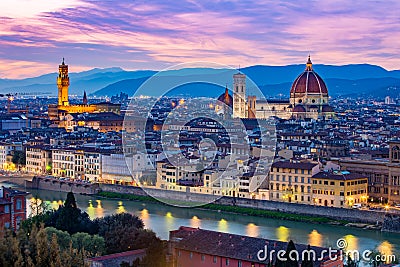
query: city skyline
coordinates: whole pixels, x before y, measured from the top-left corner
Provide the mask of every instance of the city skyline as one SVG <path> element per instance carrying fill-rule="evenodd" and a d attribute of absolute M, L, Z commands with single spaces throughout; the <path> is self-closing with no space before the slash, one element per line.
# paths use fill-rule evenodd
<path fill-rule="evenodd" d="M 379 2 L 359 1 L 350 3 L 342 1 L 313 1 L 294 3 L 281 1 L 273 2 L 252 3 L 247 1 L 217 2 L 201 1 L 183 1 L 176 5 L 169 5 L 161 1 L 153 1 L 152 3 L 123 1 L 114 2 L 104 1 L 83 1 L 77 0 L 64 2 L 19 0 L 11 4 L 1 3 L 0 50 L 0 78 L 21 78 L 30 77 L 54 71 L 54 63 L 65 57 L 74 64 L 70 71 L 76 72 L 97 67 L 103 68 L 115 66 L 130 70 L 135 69 L 151 69 L 158 70 L 175 64 L 194 61 L 211 61 L 232 66 L 304 64 L 305 55 L 311 54 L 316 63 L 337 65 L 366 63 L 378 65 L 390 70 L 399 69 L 398 50 L 400 37 L 396 27 L 400 21 L 396 13 L 400 4 L 394 1 Z"/>

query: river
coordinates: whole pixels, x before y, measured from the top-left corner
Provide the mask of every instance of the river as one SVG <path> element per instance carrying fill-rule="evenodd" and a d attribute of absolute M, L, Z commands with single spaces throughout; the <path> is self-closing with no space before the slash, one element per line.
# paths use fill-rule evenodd
<path fill-rule="evenodd" d="M 283 241 L 293 240 L 294 242 L 336 248 L 336 241 L 341 238 L 345 239 L 348 245 L 347 249 L 360 251 L 369 250 L 378 250 L 386 255 L 393 255 L 400 256 L 400 234 L 384 233 L 379 231 L 367 230 L 338 226 L 287 221 L 250 216 L 237 215 L 190 208 L 181 208 L 158 204 L 114 200 L 75 194 L 78 207 L 87 212 L 92 219 L 116 213 L 127 212 L 137 215 L 144 221 L 145 227 L 153 230 L 161 239 L 168 239 L 169 231 L 177 229 L 181 226 L 188 226 L 237 234 Z M 66 197 L 66 193 L 40 190 L 30 190 L 31 194 L 28 198 L 28 206 L 32 197 L 39 198 L 48 202 L 53 208 L 57 208 Z"/>

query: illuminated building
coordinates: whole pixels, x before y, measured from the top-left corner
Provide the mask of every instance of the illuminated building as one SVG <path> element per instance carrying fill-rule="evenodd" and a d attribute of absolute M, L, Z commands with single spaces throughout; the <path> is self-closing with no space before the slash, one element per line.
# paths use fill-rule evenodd
<path fill-rule="evenodd" d="M 311 177 L 320 171 L 320 167 L 318 163 L 308 162 L 298 162 L 280 161 L 272 164 L 269 178 L 270 182 L 270 200 L 292 203 L 312 204 L 311 187 Z"/>
<path fill-rule="evenodd" d="M 70 114 L 93 113 L 99 113 L 110 112 L 120 114 L 120 104 L 115 104 L 107 102 L 103 102 L 94 104 L 88 104 L 86 93 L 85 91 L 82 104 L 78 104 L 70 105 L 68 92 L 70 83 L 68 65 L 66 65 L 63 58 L 61 65 L 59 65 L 57 81 L 58 93 L 58 103 L 56 106 L 55 104 L 49 105 L 48 111 L 48 115 L 51 120 L 59 127 L 65 127 L 65 123 L 59 123 L 62 121 L 68 119 L 67 115 Z M 71 129 L 67 127 L 68 129 L 71 130 Z"/>
<path fill-rule="evenodd" d="M 342 208 L 344 207 L 349 208 L 356 204 L 366 204 L 368 199 L 367 188 L 368 190 L 368 180 L 366 176 L 351 173 L 347 171 L 323 171 L 312 176 L 313 202 L 316 205 L 323 206 L 338 207 Z"/>
<path fill-rule="evenodd" d="M 229 97 L 222 94 L 218 100 L 233 108 L 233 118 L 252 118 L 265 119 L 273 116 L 285 119 L 312 119 L 316 120 L 321 119 L 329 119 L 334 117 L 335 113 L 333 109 L 329 104 L 329 98 L 327 86 L 321 77 L 314 71 L 311 60 L 309 55 L 304 72 L 299 75 L 292 84 L 290 91 L 290 98 L 281 100 L 273 99 L 257 99 L 257 96 L 246 95 L 246 75 L 239 73 L 233 75 L 233 104 L 231 104 Z M 216 105 L 216 113 L 221 114 L 221 105 Z"/>

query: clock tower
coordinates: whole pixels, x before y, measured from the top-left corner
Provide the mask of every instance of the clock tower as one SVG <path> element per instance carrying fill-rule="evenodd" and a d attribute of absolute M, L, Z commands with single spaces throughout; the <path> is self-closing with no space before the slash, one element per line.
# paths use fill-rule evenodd
<path fill-rule="evenodd" d="M 68 67 L 69 66 L 64 63 L 64 57 L 60 66 L 59 64 L 59 70 L 57 79 L 58 95 L 58 105 L 61 106 L 69 106 L 68 94 L 68 90 L 70 82 L 69 81 L 68 71 Z"/>

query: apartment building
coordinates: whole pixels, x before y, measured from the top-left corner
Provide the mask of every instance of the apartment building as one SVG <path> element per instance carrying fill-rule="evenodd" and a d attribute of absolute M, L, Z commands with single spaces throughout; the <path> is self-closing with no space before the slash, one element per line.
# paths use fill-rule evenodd
<path fill-rule="evenodd" d="M 364 160 L 348 158 L 339 159 L 337 162 L 340 166 L 342 170 L 347 170 L 352 173 L 361 175 L 368 178 L 368 192 L 370 201 L 394 204 L 395 203 L 400 203 L 400 140 L 396 140 L 389 143 L 389 159 L 376 159 Z"/>
<path fill-rule="evenodd" d="M 22 221 L 26 219 L 26 196 L 30 193 L 8 188 L 2 186 L 0 189 L 0 232 L 5 228 L 10 228 L 16 231 L 20 226 Z"/>
<path fill-rule="evenodd" d="M 27 146 L 26 149 L 26 171 L 33 174 L 47 174 L 51 173 L 52 165 L 52 152 L 50 148 L 45 146 L 35 145 L 37 146 Z"/>
<path fill-rule="evenodd" d="M 283 161 L 272 163 L 269 179 L 270 200 L 274 201 L 289 202 L 305 204 L 312 204 L 312 186 L 311 177 L 320 171 L 320 164 L 313 162 L 305 162 Z"/>
<path fill-rule="evenodd" d="M 353 174 L 347 171 L 324 171 L 316 174 L 311 177 L 312 183 L 313 203 L 314 205 L 345 208 L 351 208 L 355 204 L 366 204 L 368 200 L 368 178 L 365 176 L 357 174 Z"/>

